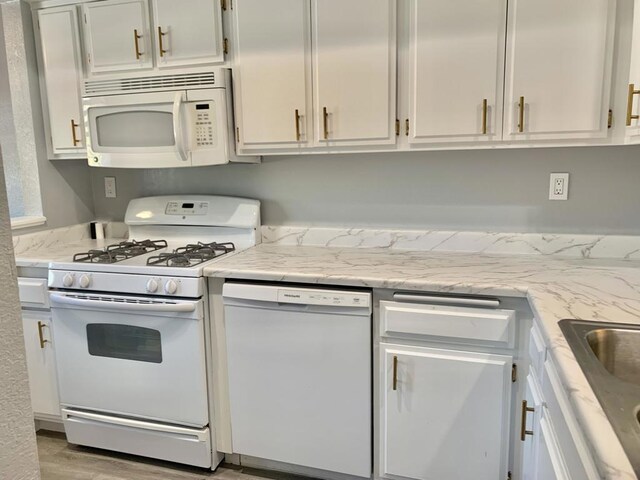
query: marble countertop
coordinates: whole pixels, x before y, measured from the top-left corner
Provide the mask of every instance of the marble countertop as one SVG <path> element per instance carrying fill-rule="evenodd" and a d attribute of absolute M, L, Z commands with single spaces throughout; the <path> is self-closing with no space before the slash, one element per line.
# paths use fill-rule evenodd
<path fill-rule="evenodd" d="M 393 250 L 382 248 L 344 248 L 264 244 L 216 262 L 205 268 L 205 275 L 215 277 L 383 288 L 396 288 L 431 291 L 527 297 L 537 318 L 579 422 L 582 426 L 602 477 L 608 479 L 633 479 L 637 478 L 614 432 L 558 326 L 559 319 L 570 318 L 625 323 L 640 323 L 640 261 L 604 260 L 527 255 L 516 256 Z"/>
<path fill-rule="evenodd" d="M 25 267 L 48 268 L 50 262 L 63 261 L 70 260 L 74 254 L 92 249 L 102 249 L 108 245 L 122 241 L 122 238 L 110 238 L 95 240 L 87 238 L 68 242 L 57 242 L 52 245 L 45 245 L 16 252 L 15 257 L 17 267 Z"/>

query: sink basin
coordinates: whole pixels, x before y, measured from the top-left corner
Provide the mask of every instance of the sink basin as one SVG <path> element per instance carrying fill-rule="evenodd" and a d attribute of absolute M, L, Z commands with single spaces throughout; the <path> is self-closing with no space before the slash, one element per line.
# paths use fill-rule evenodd
<path fill-rule="evenodd" d="M 640 330 L 605 328 L 601 329 L 593 330 L 586 334 L 586 339 L 591 349 L 599 361 L 610 374 L 623 381 L 631 383 L 640 386 Z"/>
<path fill-rule="evenodd" d="M 637 475 L 640 479 L 640 325 L 619 324 L 568 319 L 558 322 L 567 341 L 622 445 Z"/>

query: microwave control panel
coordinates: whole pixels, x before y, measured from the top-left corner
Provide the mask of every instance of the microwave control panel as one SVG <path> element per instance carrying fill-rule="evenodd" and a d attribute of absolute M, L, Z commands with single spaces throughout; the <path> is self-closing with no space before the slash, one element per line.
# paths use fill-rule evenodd
<path fill-rule="evenodd" d="M 199 149 L 214 148 L 217 144 L 216 131 L 217 133 L 216 122 L 215 102 L 195 102 L 191 104 L 192 108 L 192 116 L 195 135 L 195 147 Z"/>
<path fill-rule="evenodd" d="M 208 212 L 209 202 L 204 201 L 194 202 L 183 202 L 171 201 L 166 204 L 165 215 L 206 215 Z"/>

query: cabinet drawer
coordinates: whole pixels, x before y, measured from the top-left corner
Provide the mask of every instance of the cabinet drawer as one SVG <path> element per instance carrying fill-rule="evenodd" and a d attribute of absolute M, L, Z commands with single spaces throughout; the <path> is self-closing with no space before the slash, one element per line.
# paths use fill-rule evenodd
<path fill-rule="evenodd" d="M 515 312 L 511 310 L 454 307 L 424 304 L 404 303 L 380 301 L 380 336 L 430 336 L 453 341 L 459 340 L 465 343 L 472 343 L 512 348 L 515 344 Z"/>
<path fill-rule="evenodd" d="M 49 307 L 48 291 L 47 286 L 47 279 L 22 278 L 18 278 L 19 296 L 21 303 L 27 306 L 37 306 L 47 308 Z"/>

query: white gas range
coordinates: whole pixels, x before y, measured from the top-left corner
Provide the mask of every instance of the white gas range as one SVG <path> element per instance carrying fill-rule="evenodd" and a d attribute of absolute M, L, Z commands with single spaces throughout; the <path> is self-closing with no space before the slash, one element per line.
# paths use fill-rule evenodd
<path fill-rule="evenodd" d="M 214 469 L 224 457 L 216 452 L 210 412 L 211 374 L 206 362 L 212 358 L 205 280 L 202 276 L 204 266 L 260 242 L 260 202 L 253 200 L 213 196 L 168 196 L 136 199 L 130 202 L 125 219 L 129 229 L 129 240 L 98 250 L 80 252 L 66 262 L 55 262 L 50 265 L 49 282 L 54 329 L 61 406 L 68 442 L 124 452 Z"/>

